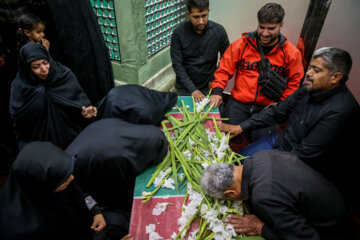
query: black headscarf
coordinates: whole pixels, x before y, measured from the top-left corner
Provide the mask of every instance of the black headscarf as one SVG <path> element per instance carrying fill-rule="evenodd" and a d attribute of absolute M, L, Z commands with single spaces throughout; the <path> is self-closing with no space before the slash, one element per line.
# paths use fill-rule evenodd
<path fill-rule="evenodd" d="M 136 176 L 144 171 L 151 165 L 159 163 L 166 156 L 168 148 L 167 140 L 163 132 L 157 126 L 148 125 L 132 124 L 117 118 L 109 118 L 96 121 L 91 124 L 81 132 L 75 140 L 69 145 L 65 151 L 76 158 L 74 175 L 81 188 L 86 192 L 91 194 L 100 205 L 115 208 L 130 214 L 133 197 Z"/>
<path fill-rule="evenodd" d="M 32 142 L 24 147 L 14 163 L 7 179 L 0 190 L 0 238 L 5 240 L 16 239 L 92 239 L 90 229 L 92 218 L 85 204 L 81 191 L 74 182 L 70 183 L 66 189 L 54 194 L 54 190 L 64 182 L 73 173 L 74 165 L 73 159 L 61 149 L 48 142 Z"/>
<path fill-rule="evenodd" d="M 76 77 L 68 68 L 53 60 L 46 49 L 41 44 L 33 43 L 27 43 L 20 51 L 18 72 L 11 86 L 10 111 L 12 117 L 15 125 L 15 129 L 19 141 L 27 142 L 34 141 L 50 141 L 59 147 L 64 148 L 74 139 L 84 126 L 86 122 L 81 115 L 81 110 L 82 106 L 89 106 L 90 102 L 87 96 L 77 81 Z M 40 59 L 48 59 L 50 66 L 48 77 L 44 80 L 39 79 L 33 73 L 30 67 L 31 62 Z"/>
<path fill-rule="evenodd" d="M 45 30 L 46 38 L 50 41 L 51 45 L 49 50 L 53 58 L 72 70 L 93 105 L 106 95 L 109 90 L 114 87 L 114 78 L 109 51 L 107 47 L 96 16 L 91 6 L 90 1 L 72 1 L 54 0 L 48 1 L 44 0 L 47 4 L 46 8 L 42 8 L 32 7 L 32 12 L 46 22 L 47 26 Z"/>
<path fill-rule="evenodd" d="M 164 117 L 164 114 L 168 112 L 177 102 L 177 94 L 173 92 L 162 92 L 138 85 L 132 84 L 116 87 L 110 90 L 108 94 L 97 104 L 98 112 L 97 118 L 109 118 L 114 117 L 119 118 L 131 123 L 146 124 L 158 125 Z"/>

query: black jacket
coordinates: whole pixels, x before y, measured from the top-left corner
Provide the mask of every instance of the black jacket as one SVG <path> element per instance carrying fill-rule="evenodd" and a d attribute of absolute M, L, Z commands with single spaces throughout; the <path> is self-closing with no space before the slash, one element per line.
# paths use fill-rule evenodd
<path fill-rule="evenodd" d="M 243 169 L 241 190 L 243 198 L 250 199 L 255 215 L 261 219 L 264 223 L 262 230 L 262 236 L 268 240 L 277 239 L 296 240 L 304 239 L 308 240 L 323 239 L 344 239 L 346 218 L 346 210 L 343 199 L 336 187 L 307 165 L 297 158 L 295 154 L 287 152 L 271 150 L 266 150 L 255 153 L 251 158 L 245 160 Z"/>
<path fill-rule="evenodd" d="M 342 155 L 345 150 L 341 147 L 348 142 L 349 138 L 348 134 L 352 131 L 348 129 L 356 125 L 352 123 L 358 114 L 360 107 L 346 85 L 342 85 L 330 90 L 313 94 L 306 90 L 304 86 L 300 88 L 287 98 L 275 106 L 270 107 L 253 116 L 240 124 L 244 132 L 247 131 L 279 123 L 287 122 L 286 126 L 282 132 L 278 134 L 277 143 L 281 150 L 293 152 L 302 160 L 317 170 L 325 176 L 334 176 L 337 167 L 331 168 L 331 161 L 339 157 L 339 151 Z"/>
<path fill-rule="evenodd" d="M 222 25 L 209 21 L 206 27 L 200 35 L 194 32 L 192 24 L 190 21 L 186 21 L 179 26 L 173 33 L 171 41 L 171 56 L 173 68 L 176 74 L 176 88 L 185 89 L 191 93 L 196 90 L 206 87 L 208 83 L 214 79 L 213 75 L 217 67 L 218 53 L 223 54 L 229 45 L 229 40 L 226 32 Z"/>

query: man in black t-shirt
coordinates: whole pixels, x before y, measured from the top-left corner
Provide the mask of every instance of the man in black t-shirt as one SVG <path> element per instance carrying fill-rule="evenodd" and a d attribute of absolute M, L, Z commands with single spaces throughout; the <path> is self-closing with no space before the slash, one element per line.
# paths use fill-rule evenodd
<path fill-rule="evenodd" d="M 173 68 L 176 74 L 176 89 L 179 96 L 193 96 L 197 102 L 202 100 L 209 90 L 214 77 L 213 75 L 217 68 L 218 54 L 222 55 L 229 45 L 228 35 L 222 25 L 208 20 L 209 10 L 209 0 L 187 0 L 187 15 L 190 21 L 186 21 L 176 28 L 172 36 L 171 43 L 171 56 Z"/>

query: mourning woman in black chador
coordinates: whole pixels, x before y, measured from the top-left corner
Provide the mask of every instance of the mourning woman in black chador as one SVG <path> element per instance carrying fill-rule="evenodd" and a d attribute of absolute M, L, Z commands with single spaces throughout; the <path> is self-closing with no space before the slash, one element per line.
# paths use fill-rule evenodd
<path fill-rule="evenodd" d="M 150 166 L 157 164 L 163 160 L 168 151 L 168 142 L 165 135 L 158 127 L 148 124 L 135 124 L 127 122 L 117 118 L 106 118 L 94 122 L 84 129 L 66 149 L 65 151 L 76 158 L 74 174 L 80 187 L 85 191 L 91 194 L 100 205 L 111 207 L 122 211 L 123 215 L 129 220 L 131 211 L 136 177 Z"/>
<path fill-rule="evenodd" d="M 45 47 L 40 44 L 34 43 L 28 43 L 20 50 L 19 57 L 19 66 L 17 75 L 11 86 L 10 109 L 11 116 L 14 122 L 15 130 L 21 148 L 24 143 L 35 141 L 49 141 L 62 148 L 66 147 L 91 120 L 87 119 L 96 116 L 96 107 L 90 106 L 90 102 L 86 94 L 80 86 L 75 76 L 70 69 L 52 59 Z"/>
<path fill-rule="evenodd" d="M 72 239 L 76 240 L 91 239 L 109 239 L 112 224 L 112 220 L 108 221 L 107 215 L 102 213 L 103 208 L 99 207 L 95 200 L 83 193 L 73 180 L 74 161 L 69 155 L 59 148 L 48 142 L 33 142 L 26 145 L 19 154 L 13 165 L 9 175 L 7 179 L 0 189 L 0 239 L 6 240 L 21 239 L 35 239 L 39 240 L 48 239 Z M 117 214 L 118 220 L 119 218 L 121 223 L 121 215 Z M 116 239 L 120 239 L 121 235 L 117 234 Z"/>

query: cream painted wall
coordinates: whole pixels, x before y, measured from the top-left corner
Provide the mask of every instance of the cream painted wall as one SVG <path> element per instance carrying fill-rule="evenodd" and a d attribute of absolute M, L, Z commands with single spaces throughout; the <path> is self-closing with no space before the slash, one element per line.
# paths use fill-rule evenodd
<path fill-rule="evenodd" d="M 210 10 L 209 19 L 214 21 L 223 25 L 227 32 L 230 42 L 231 42 L 239 38 L 243 32 L 247 32 L 256 30 L 257 24 L 257 13 L 259 9 L 269 1 L 259 0 L 210 0 Z M 274 0 L 271 2 L 275 2 L 281 4 L 285 10 L 284 25 L 281 32 L 288 37 L 288 38 L 295 46 L 297 44 L 310 0 Z M 230 91 L 233 85 L 231 80 L 225 90 Z"/>
<path fill-rule="evenodd" d="M 210 19 L 223 25 L 227 32 L 231 42 L 240 37 L 241 33 L 255 30 L 257 26 L 257 13 L 259 9 L 269 1 L 259 0 L 210 0 Z M 292 43 L 296 45 L 298 40 L 305 17 L 310 0 L 273 0 L 273 2 L 281 4 L 285 10 L 284 27 L 283 25 L 282 33 L 287 36 Z"/>
<path fill-rule="evenodd" d="M 316 49 L 327 46 L 342 48 L 351 54 L 353 62 L 352 69 L 347 84 L 359 103 L 360 103 L 360 65 L 360 47 L 359 43 L 360 33 L 360 29 L 359 25 L 360 21 L 360 16 L 359 12 L 360 8 L 360 0 L 333 0 L 328 11 L 327 17 L 317 43 Z"/>

